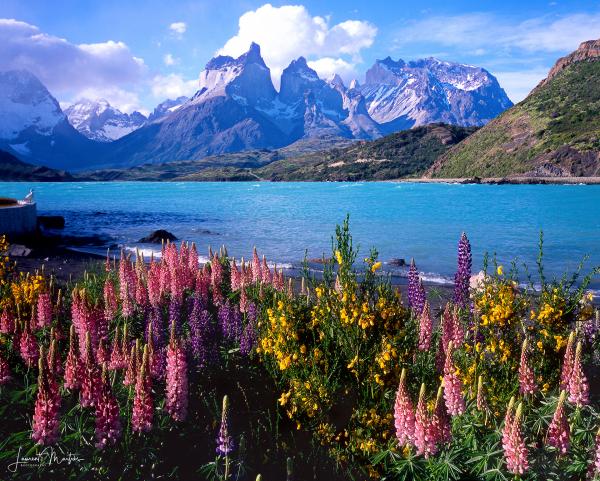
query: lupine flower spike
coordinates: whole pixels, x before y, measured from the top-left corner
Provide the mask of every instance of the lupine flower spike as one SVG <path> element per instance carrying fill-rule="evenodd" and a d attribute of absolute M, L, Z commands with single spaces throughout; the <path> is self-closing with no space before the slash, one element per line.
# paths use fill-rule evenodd
<path fill-rule="evenodd" d="M 579 407 L 589 404 L 589 388 L 587 379 L 582 369 L 581 354 L 582 345 L 580 341 L 578 341 L 576 349 L 571 374 L 568 387 L 569 393 L 569 401 Z"/>
<path fill-rule="evenodd" d="M 229 434 L 229 422 L 228 418 L 229 402 L 228 397 L 226 394 L 223 399 L 222 410 L 222 414 L 220 427 L 217 439 L 217 445 L 216 450 L 217 454 L 224 456 L 228 455 L 232 452 L 234 447 L 232 438 Z"/>
<path fill-rule="evenodd" d="M 567 344 L 564 355 L 562 368 L 560 380 L 560 390 L 568 390 L 569 380 L 570 382 L 571 372 L 573 367 L 574 349 L 575 332 L 572 331 L 569 336 Z"/>
<path fill-rule="evenodd" d="M 39 369 L 38 382 L 38 390 L 33 419 L 33 424 L 32 437 L 39 445 L 49 445 L 57 442 L 59 435 L 59 419 L 60 397 L 57 384 L 47 367 L 43 349 L 42 347 L 38 360 Z"/>
<path fill-rule="evenodd" d="M 81 385 L 81 361 L 76 351 L 77 348 L 75 342 L 75 328 L 73 323 L 70 328 L 69 349 L 65 363 L 64 374 L 64 387 L 71 390 L 78 389 Z"/>
<path fill-rule="evenodd" d="M 454 301 L 459 307 L 464 308 L 468 306 L 469 300 L 469 286 L 471 274 L 472 259 L 470 243 L 465 233 L 463 232 L 459 241 L 458 248 L 458 267 L 455 276 Z"/>
<path fill-rule="evenodd" d="M 176 336 L 175 322 L 173 321 L 171 327 L 171 337 L 169 345 L 167 349 L 166 364 L 166 410 L 175 421 L 182 421 L 187 417 L 188 395 L 188 377 L 186 356 L 184 350 Z"/>
<path fill-rule="evenodd" d="M 514 407 L 515 399 L 513 395 L 510 400 L 505 414 L 504 423 L 502 431 L 502 445 L 505 453 L 509 445 L 509 438 L 513 423 L 514 415 Z"/>
<path fill-rule="evenodd" d="M 430 309 L 429 302 L 425 301 L 424 307 L 420 316 L 419 329 L 419 334 L 418 349 L 422 351 L 426 351 L 430 349 L 432 334 L 432 322 Z"/>
<path fill-rule="evenodd" d="M 415 426 L 415 415 L 406 386 L 406 370 L 404 367 L 401 373 L 399 386 L 397 392 L 395 401 L 394 412 L 396 435 L 400 446 L 403 446 L 413 441 Z"/>
<path fill-rule="evenodd" d="M 522 346 L 519 370 L 519 383 L 520 393 L 523 395 L 530 395 L 534 394 L 536 390 L 535 377 L 534 373 L 529 364 L 528 347 L 528 341 L 526 338 L 523 342 Z"/>
<path fill-rule="evenodd" d="M 427 406 L 425 396 L 425 384 L 422 382 L 415 414 L 414 443 L 418 455 L 422 455 L 427 459 L 436 452 L 436 442 L 435 431 L 431 429 L 432 424 L 427 413 Z"/>
<path fill-rule="evenodd" d="M 483 412 L 487 411 L 488 407 L 487 402 L 485 396 L 483 380 L 483 376 L 480 375 L 478 378 L 478 384 L 476 401 L 477 409 Z"/>
<path fill-rule="evenodd" d="M 7 361 L 1 353 L 0 355 L 0 386 L 5 384 L 9 382 L 12 378 L 11 370 Z"/>
<path fill-rule="evenodd" d="M 446 358 L 444 366 L 444 374 L 443 378 L 444 392 L 444 396 L 448 413 L 452 416 L 460 415 L 464 413 L 465 409 L 465 401 L 462 392 L 462 382 L 456 371 L 452 357 L 453 351 L 453 344 L 450 340 L 446 353 Z"/>
<path fill-rule="evenodd" d="M 547 443 L 557 449 L 560 454 L 566 454 L 569 448 L 570 440 L 570 428 L 565 410 L 564 404 L 566 397 L 566 391 L 563 390 L 559 397 L 557 407 L 547 433 Z"/>
<path fill-rule="evenodd" d="M 121 435 L 121 423 L 119 415 L 119 406 L 117 401 L 111 390 L 107 377 L 107 367 L 105 363 L 103 366 L 99 391 L 98 401 L 96 405 L 95 435 L 96 441 L 96 449 L 102 449 L 107 446 L 115 444 Z"/>
<path fill-rule="evenodd" d="M 521 426 L 522 411 L 523 405 L 519 403 L 512 421 L 512 424 L 505 448 L 505 455 L 508 471 L 516 475 L 522 475 L 527 471 L 529 466 L 527 458 L 528 452 L 523 436 Z"/>
<path fill-rule="evenodd" d="M 431 435 L 435 442 L 441 444 L 448 443 L 451 439 L 451 429 L 450 420 L 443 397 L 443 388 L 441 385 L 438 389 L 434 410 L 431 422 Z"/>
<path fill-rule="evenodd" d="M 146 345 L 143 354 L 141 367 L 137 376 L 131 421 L 132 425 L 132 431 L 140 433 L 150 431 L 152 427 L 153 417 L 153 401 L 151 391 L 151 378 L 149 374 L 148 357 L 148 350 Z"/>

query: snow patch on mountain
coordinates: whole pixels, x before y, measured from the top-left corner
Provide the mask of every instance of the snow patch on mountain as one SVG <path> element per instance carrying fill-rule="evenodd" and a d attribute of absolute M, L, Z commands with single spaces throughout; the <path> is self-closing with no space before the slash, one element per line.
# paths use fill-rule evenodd
<path fill-rule="evenodd" d="M 0 73 L 0 138 L 9 140 L 16 139 L 23 130 L 29 129 L 38 134 L 46 136 L 51 135 L 54 127 L 65 119 L 58 103 L 50 94 L 43 84 L 33 75 L 26 71 L 8 71 Z"/>
<path fill-rule="evenodd" d="M 104 99 L 95 100 L 83 99 L 66 108 L 65 112 L 71 125 L 88 138 L 102 142 L 110 142 L 118 139 L 130 133 L 145 124 L 147 120 L 145 116 L 137 111 L 130 114 L 124 113 L 112 106 Z"/>

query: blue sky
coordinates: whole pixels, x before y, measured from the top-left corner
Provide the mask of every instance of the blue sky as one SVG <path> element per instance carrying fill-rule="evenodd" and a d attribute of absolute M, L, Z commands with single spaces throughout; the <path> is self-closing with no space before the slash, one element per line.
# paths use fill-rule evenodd
<path fill-rule="evenodd" d="M 303 54 L 322 77 L 338 71 L 347 82 L 355 76 L 361 82 L 365 72 L 377 58 L 411 59 L 429 56 L 481 66 L 492 72 L 514 101 L 521 100 L 536 83 L 544 77 L 557 58 L 573 50 L 581 41 L 600 37 L 600 1 L 447 1 L 411 2 L 397 1 L 328 1 L 276 2 L 192 0 L 171 1 L 1 0 L 0 11 L 0 22 L 0 70 L 18 67 L 30 69 L 40 77 L 58 99 L 66 103 L 80 97 L 103 97 L 124 110 L 141 109 L 148 111 L 164 98 L 193 93 L 199 72 L 216 52 L 237 55 L 243 52 L 251 40 L 258 41 L 277 84 L 280 71 L 294 58 Z"/>

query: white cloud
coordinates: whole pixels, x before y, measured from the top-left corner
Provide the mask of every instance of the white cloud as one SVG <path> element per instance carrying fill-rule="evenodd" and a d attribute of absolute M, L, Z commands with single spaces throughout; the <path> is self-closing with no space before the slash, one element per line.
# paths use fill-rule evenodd
<path fill-rule="evenodd" d="M 548 73 L 548 69 L 544 68 L 536 68 L 536 69 L 524 71 L 513 71 L 495 72 L 494 74 L 497 78 L 500 84 L 505 90 L 511 100 L 515 103 L 519 102 L 524 99 L 537 84 L 546 77 Z"/>
<path fill-rule="evenodd" d="M 72 98 L 72 102 L 82 99 L 105 99 L 111 105 L 123 112 L 130 113 L 137 110 L 147 115 L 147 109 L 142 108 L 138 93 L 116 87 L 91 87 L 80 91 Z"/>
<path fill-rule="evenodd" d="M 163 61 L 166 66 L 172 66 L 178 63 L 179 61 L 179 59 L 174 58 L 174 56 L 170 53 L 168 53 L 163 57 Z"/>
<path fill-rule="evenodd" d="M 198 88 L 198 84 L 197 80 L 185 80 L 180 74 L 170 74 L 165 76 L 161 75 L 155 76 L 152 80 L 151 87 L 154 97 L 161 100 L 166 98 L 173 99 L 183 95 L 190 96 L 194 94 Z"/>
<path fill-rule="evenodd" d="M 346 84 L 353 79 L 357 77 L 357 73 L 354 65 L 344 60 L 339 58 L 324 57 L 317 60 L 308 62 L 309 67 L 310 67 L 317 72 L 320 78 L 325 79 L 331 78 L 334 74 L 338 74 L 343 79 Z"/>
<path fill-rule="evenodd" d="M 424 43 L 472 49 L 491 47 L 497 50 L 519 49 L 528 52 L 541 52 L 554 53 L 574 50 L 583 41 L 598 38 L 600 31 L 600 13 L 588 14 L 573 14 L 560 17 L 548 16 L 533 18 L 517 23 L 508 19 L 485 13 L 473 13 L 453 16 L 433 16 L 413 22 L 398 31 L 394 42 L 396 47 L 417 43 Z"/>
<path fill-rule="evenodd" d="M 169 29 L 173 35 L 174 35 L 179 38 L 181 38 L 186 31 L 187 29 L 187 24 L 184 22 L 174 22 L 169 25 Z"/>
<path fill-rule="evenodd" d="M 76 45 L 66 40 L 40 31 L 38 27 L 24 22 L 11 19 L 0 19 L 0 70 L 19 69 L 29 70 L 39 78 L 54 95 L 70 97 L 79 97 L 85 91 L 102 91 L 125 92 L 127 88 L 131 88 L 144 78 L 147 70 L 143 60 L 134 56 L 125 43 L 111 40 L 101 43 Z"/>
<path fill-rule="evenodd" d="M 257 9 L 243 14 L 239 20 L 239 28 L 237 34 L 228 40 L 217 53 L 236 57 L 247 51 L 251 42 L 257 42 L 261 47 L 261 53 L 270 69 L 274 82 L 278 84 L 282 70 L 294 59 L 300 56 L 304 56 L 315 62 L 323 58 L 330 58 L 329 62 L 340 61 L 354 65 L 360 61 L 360 51 L 371 46 L 377 33 L 377 28 L 369 22 L 356 20 L 349 20 L 330 26 L 328 19 L 318 16 L 312 16 L 303 5 L 292 5 L 275 7 L 270 4 L 265 4 Z M 326 65 L 325 61 L 318 65 Z M 343 56 L 350 57 L 347 61 Z"/>

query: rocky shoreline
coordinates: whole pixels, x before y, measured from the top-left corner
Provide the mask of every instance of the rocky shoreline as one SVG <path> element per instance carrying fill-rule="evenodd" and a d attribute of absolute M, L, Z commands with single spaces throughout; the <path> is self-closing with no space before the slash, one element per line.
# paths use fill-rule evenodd
<path fill-rule="evenodd" d="M 496 177 L 486 178 L 473 177 L 469 178 L 424 178 L 398 179 L 393 182 L 406 183 L 459 184 L 474 184 L 497 185 L 511 184 L 518 185 L 560 185 L 564 184 L 577 185 L 585 184 L 586 185 L 595 185 L 600 184 L 600 177 Z"/>

